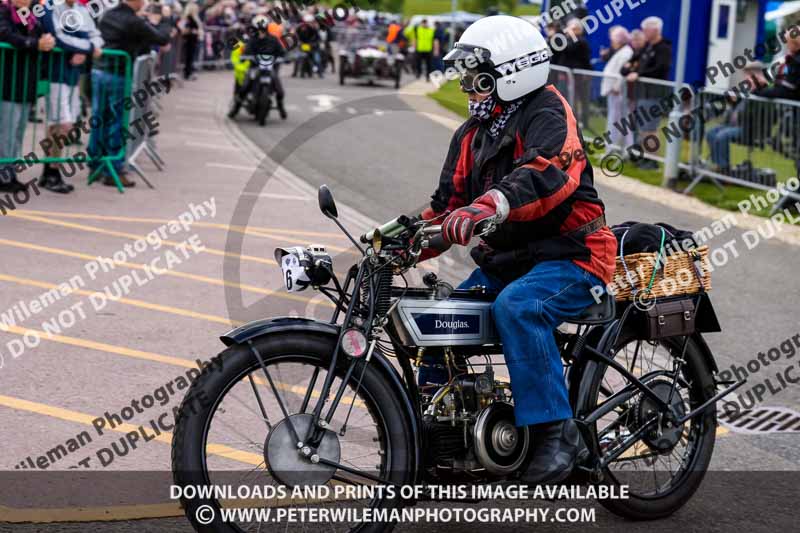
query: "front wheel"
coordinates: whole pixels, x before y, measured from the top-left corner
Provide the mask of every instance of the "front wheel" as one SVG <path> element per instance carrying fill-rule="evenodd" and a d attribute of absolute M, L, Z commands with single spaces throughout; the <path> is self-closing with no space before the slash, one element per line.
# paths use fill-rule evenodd
<path fill-rule="evenodd" d="M 268 336 L 254 341 L 253 346 L 261 356 L 267 369 L 268 378 L 249 346 L 234 346 L 221 353 L 189 389 L 178 414 L 172 450 L 173 476 L 176 485 L 182 487 L 231 487 L 240 494 L 236 499 L 193 497 L 181 497 L 187 517 L 196 530 L 203 532 L 224 532 L 257 531 L 264 527 L 264 513 L 289 508 L 299 512 L 313 507 L 319 509 L 391 509 L 401 507 L 404 503 L 399 497 L 384 493 L 366 494 L 364 489 L 377 483 L 362 474 L 379 478 L 382 485 L 411 483 L 414 465 L 412 429 L 389 382 L 376 366 L 359 361 L 350 376 L 342 399 L 317 450 L 319 458 L 345 466 L 349 471 L 313 462 L 303 455 L 292 438 L 284 407 L 297 433 L 305 436 L 327 375 L 336 339 L 321 335 L 285 333 Z M 350 523 L 340 521 L 322 524 L 325 531 L 382 532 L 392 527 L 391 523 Z M 318 487 L 316 495 L 329 491 L 331 498 L 292 498 L 292 487 Z M 248 508 L 253 515 L 222 522 L 221 510 L 229 507 Z M 335 396 L 347 372 L 348 360 L 344 360 L 334 372 L 331 399 Z M 243 487 L 275 487 L 272 495 L 250 495 Z M 306 530 L 307 524 L 283 520 L 279 529 Z M 208 510 L 202 512 L 203 506 L 213 509 L 211 524 L 203 525 L 197 518 L 207 520 Z M 251 497 L 241 499 L 242 490 Z M 344 488 L 354 488 L 358 490 L 347 493 Z M 328 412 L 329 400 L 322 415 Z"/>
<path fill-rule="evenodd" d="M 272 98 L 270 89 L 267 85 L 263 85 L 258 92 L 256 108 L 256 119 L 261 127 L 262 126 L 266 125 L 266 122 L 271 109 L 272 102 Z"/>
<path fill-rule="evenodd" d="M 651 520 L 665 518 L 681 508 L 698 489 L 709 466 L 714 448 L 717 424 L 715 406 L 711 405 L 698 415 L 678 427 L 666 420 L 652 426 L 633 446 L 610 463 L 604 473 L 605 483 L 629 486 L 630 498 L 600 501 L 602 505 L 617 515 L 634 520 Z M 682 367 L 677 380 L 673 379 L 673 365 L 681 353 L 684 339 L 680 337 L 650 342 L 631 338 L 619 340 L 614 352 L 615 360 L 627 368 L 629 372 L 648 385 L 658 397 L 672 405 L 679 414 L 686 415 L 715 395 L 714 378 L 700 347 L 693 339 L 689 339 Z M 657 404 L 637 391 L 589 427 L 599 444 L 600 458 L 611 454 L 619 444 L 634 433 L 658 413 Z M 583 379 L 586 392 L 579 404 L 578 412 L 585 416 L 613 397 L 618 398 L 632 387 L 629 380 L 609 366 L 599 365 Z"/>

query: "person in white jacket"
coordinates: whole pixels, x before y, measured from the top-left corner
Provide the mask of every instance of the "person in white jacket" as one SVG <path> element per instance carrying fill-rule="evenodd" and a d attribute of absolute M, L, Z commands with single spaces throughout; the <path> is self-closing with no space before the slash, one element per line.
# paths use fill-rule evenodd
<path fill-rule="evenodd" d="M 624 96 L 625 81 L 621 74 L 622 68 L 630 61 L 634 54 L 634 50 L 630 45 L 630 34 L 623 26 L 614 26 L 609 30 L 611 47 L 607 52 L 606 66 L 603 71 L 604 75 L 601 86 L 601 95 L 607 98 L 607 127 L 610 132 L 610 136 L 613 149 L 624 153 L 625 149 L 633 144 L 632 131 L 624 135 L 616 125 L 624 115 L 627 109 Z"/>

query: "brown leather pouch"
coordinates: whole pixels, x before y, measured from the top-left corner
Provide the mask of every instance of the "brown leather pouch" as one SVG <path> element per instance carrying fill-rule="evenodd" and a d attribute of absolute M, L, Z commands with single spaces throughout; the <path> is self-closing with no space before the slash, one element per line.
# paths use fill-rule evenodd
<path fill-rule="evenodd" d="M 683 299 L 657 303 L 651 308 L 646 311 L 646 332 L 648 340 L 654 340 L 669 337 L 692 335 L 695 331 L 695 304 L 693 299 Z"/>

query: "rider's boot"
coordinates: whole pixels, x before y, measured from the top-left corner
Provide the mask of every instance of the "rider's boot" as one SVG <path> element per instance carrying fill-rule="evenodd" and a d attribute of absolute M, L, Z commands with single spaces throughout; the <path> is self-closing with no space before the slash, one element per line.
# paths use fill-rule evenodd
<path fill-rule="evenodd" d="M 568 419 L 560 421 L 534 425 L 530 426 L 533 434 L 536 445 L 529 463 L 525 470 L 521 472 L 520 481 L 532 484 L 553 484 L 562 482 L 569 477 L 577 463 L 586 459 L 589 453 L 574 419 Z"/>
<path fill-rule="evenodd" d="M 282 98 L 277 100 L 277 106 L 279 114 L 282 120 L 286 120 L 288 116 L 284 106 L 284 101 Z"/>
<path fill-rule="evenodd" d="M 228 118 L 233 119 L 237 116 L 242 105 L 242 98 L 237 94 L 234 98 L 234 102 L 228 114 Z"/>

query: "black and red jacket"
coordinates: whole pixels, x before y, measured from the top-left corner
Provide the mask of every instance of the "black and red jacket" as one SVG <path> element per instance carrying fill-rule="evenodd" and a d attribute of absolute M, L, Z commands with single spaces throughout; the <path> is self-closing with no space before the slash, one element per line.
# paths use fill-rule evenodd
<path fill-rule="evenodd" d="M 571 107 L 554 86 L 550 85 L 527 96 L 521 107 L 512 115 L 502 132 L 494 139 L 488 132 L 488 124 L 471 118 L 455 132 L 441 175 L 439 186 L 432 198 L 431 207 L 437 213 L 454 210 L 469 204 L 490 189 L 497 189 L 505 195 L 511 208 L 508 218 L 494 233 L 486 237 L 482 246 L 473 250 L 472 256 L 480 266 L 509 281 L 529 272 L 537 262 L 549 260 L 571 260 L 607 284 L 611 281 L 615 269 L 616 239 L 607 226 L 588 235 L 575 236 L 575 231 L 604 216 L 605 208 L 594 187 L 592 166 L 584 155 L 582 137 Z M 492 256 L 503 257 L 505 265 L 493 260 Z"/>

